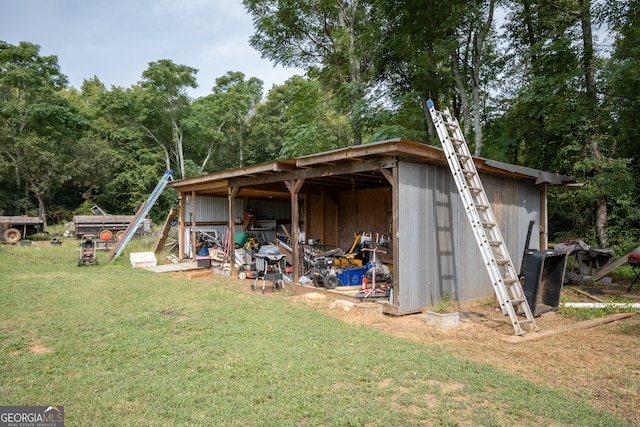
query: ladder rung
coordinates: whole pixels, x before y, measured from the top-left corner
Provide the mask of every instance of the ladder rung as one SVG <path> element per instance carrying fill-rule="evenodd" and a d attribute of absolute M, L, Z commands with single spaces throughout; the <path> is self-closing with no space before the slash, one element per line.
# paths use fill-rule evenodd
<path fill-rule="evenodd" d="M 487 198 L 480 178 L 457 120 L 448 111 L 440 112 L 435 111 L 433 100 L 429 100 L 426 104 L 430 112 L 457 188 L 462 197 L 462 203 L 467 216 L 472 226 L 473 232 L 480 249 L 485 257 L 485 265 L 492 279 L 494 288 L 504 313 L 510 315 L 516 335 L 522 335 L 526 333 L 519 325 L 527 323 L 532 324 L 532 330 L 538 330 L 533 315 L 530 310 L 518 276 L 503 240 L 491 208 L 491 204 Z M 519 320 L 518 315 L 523 315 L 527 319 Z M 455 155 L 458 162 L 452 161 Z"/>

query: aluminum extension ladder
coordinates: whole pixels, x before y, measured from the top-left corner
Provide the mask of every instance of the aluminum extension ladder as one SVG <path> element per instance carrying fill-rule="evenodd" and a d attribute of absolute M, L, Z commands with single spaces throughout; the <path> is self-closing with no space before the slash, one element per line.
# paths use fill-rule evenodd
<path fill-rule="evenodd" d="M 126 230 L 122 240 L 117 242 L 110 253 L 107 258 L 110 261 L 118 257 L 124 250 L 126 246 L 133 236 L 155 203 L 166 186 L 174 171 L 170 169 L 166 170 L 149 197 L 139 208 Z"/>
<path fill-rule="evenodd" d="M 436 129 L 464 207 L 503 313 L 510 317 L 516 335 L 525 335 L 522 324 L 529 324 L 531 331 L 539 331 L 523 290 L 517 273 L 503 239 L 473 160 L 458 122 L 447 109 L 443 112 L 436 111 L 433 101 L 429 99 L 426 104 Z M 525 318 L 520 318 L 521 313 Z"/>

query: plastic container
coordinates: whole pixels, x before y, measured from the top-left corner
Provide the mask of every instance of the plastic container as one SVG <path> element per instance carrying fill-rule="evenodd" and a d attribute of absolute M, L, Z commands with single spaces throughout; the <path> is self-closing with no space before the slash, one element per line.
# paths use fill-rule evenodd
<path fill-rule="evenodd" d="M 557 310 L 559 307 L 560 296 L 564 280 L 567 258 L 569 254 L 565 252 L 541 251 L 533 251 L 526 255 L 526 259 L 523 290 L 532 313 L 536 317 L 549 311 Z"/>
<path fill-rule="evenodd" d="M 361 287 L 362 283 L 362 278 L 366 272 L 366 267 L 360 267 L 356 268 L 342 269 L 340 274 L 335 274 L 340 280 L 343 286 L 356 286 Z"/>
<path fill-rule="evenodd" d="M 196 258 L 197 266 L 199 267 L 203 267 L 207 268 L 211 267 L 211 258 L 207 256 L 208 257 L 198 257 Z"/>
<path fill-rule="evenodd" d="M 132 267 L 137 268 L 146 268 L 153 267 L 157 266 L 157 260 L 153 252 L 139 252 L 135 253 L 130 253 L 130 260 Z"/>

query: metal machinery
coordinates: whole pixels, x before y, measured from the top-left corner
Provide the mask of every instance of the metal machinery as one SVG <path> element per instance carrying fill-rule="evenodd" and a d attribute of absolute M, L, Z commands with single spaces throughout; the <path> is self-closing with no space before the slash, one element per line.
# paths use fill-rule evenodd
<path fill-rule="evenodd" d="M 86 234 L 88 235 L 83 235 L 80 241 L 80 253 L 78 263 L 79 267 L 86 265 L 97 265 L 98 261 L 96 255 L 96 236 Z"/>
<path fill-rule="evenodd" d="M 262 278 L 262 292 L 264 295 L 266 284 L 266 280 L 273 280 L 273 289 L 284 289 L 284 275 L 286 259 L 286 255 L 281 253 L 279 247 L 274 245 L 263 245 L 255 256 L 257 274 L 254 282 L 251 286 L 251 290 L 256 291 L 258 281 L 261 276 Z"/>

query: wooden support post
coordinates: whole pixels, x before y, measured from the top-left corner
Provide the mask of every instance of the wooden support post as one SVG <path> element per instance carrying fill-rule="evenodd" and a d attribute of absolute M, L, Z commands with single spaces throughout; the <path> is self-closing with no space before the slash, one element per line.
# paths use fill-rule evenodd
<path fill-rule="evenodd" d="M 228 190 L 229 216 L 228 228 L 229 232 L 228 241 L 229 248 L 230 276 L 234 278 L 236 269 L 235 262 L 235 214 L 234 210 L 235 200 L 239 191 L 240 187 L 236 186 L 231 186 Z"/>
<path fill-rule="evenodd" d="M 392 243 L 392 255 L 393 265 L 396 269 L 399 264 L 399 259 L 398 255 L 399 251 L 398 226 L 399 198 L 397 189 L 398 185 L 398 168 L 394 167 L 392 170 L 391 177 L 388 177 L 386 173 L 383 173 L 387 178 L 391 185 L 392 215 L 391 234 L 390 239 Z M 394 274 L 393 287 L 393 295 L 389 302 L 392 306 L 396 307 L 399 306 L 399 299 L 401 296 L 401 290 L 398 284 L 397 275 Z"/>
<path fill-rule="evenodd" d="M 170 231 L 172 221 L 175 217 L 177 213 L 177 208 L 171 208 L 163 226 L 158 240 L 153 253 L 158 254 L 162 250 L 167 239 Z"/>
<path fill-rule="evenodd" d="M 196 192 L 192 190 L 190 199 L 191 201 L 191 257 L 194 258 L 197 256 L 196 247 Z"/>
<path fill-rule="evenodd" d="M 548 188 L 548 184 L 542 184 L 540 194 L 540 217 L 539 221 L 540 227 L 540 231 L 539 244 L 540 250 L 548 250 Z"/>
<path fill-rule="evenodd" d="M 304 182 L 304 179 L 298 179 L 294 180 L 284 181 L 291 195 L 291 217 L 293 240 L 292 244 L 293 254 L 293 282 L 296 283 L 300 280 L 300 276 L 299 237 L 299 209 L 298 194 Z"/>
<path fill-rule="evenodd" d="M 185 244 L 184 246 L 185 238 L 185 210 L 184 197 L 185 197 L 184 193 L 180 193 L 179 198 L 179 230 L 178 234 L 179 254 L 179 259 L 183 259 L 185 256 Z"/>

